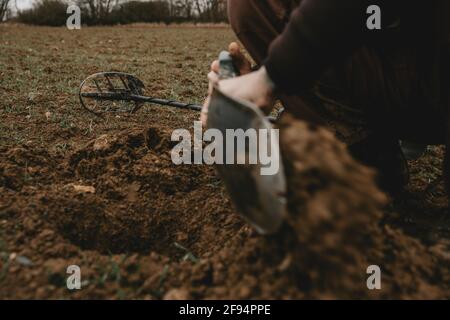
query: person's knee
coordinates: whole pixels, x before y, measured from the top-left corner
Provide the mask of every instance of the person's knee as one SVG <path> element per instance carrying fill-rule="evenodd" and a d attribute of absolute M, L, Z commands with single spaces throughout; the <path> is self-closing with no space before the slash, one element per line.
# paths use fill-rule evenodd
<path fill-rule="evenodd" d="M 246 31 L 252 31 L 254 25 L 253 20 L 257 18 L 257 11 L 255 7 L 258 4 L 253 0 L 228 0 L 228 14 L 229 22 L 233 30 L 237 34 Z"/>

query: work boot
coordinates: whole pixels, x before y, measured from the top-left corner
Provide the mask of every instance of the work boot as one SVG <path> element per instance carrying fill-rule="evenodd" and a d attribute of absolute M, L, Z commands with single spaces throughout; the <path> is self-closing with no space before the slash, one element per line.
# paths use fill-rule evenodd
<path fill-rule="evenodd" d="M 401 148 L 406 159 L 410 161 L 412 160 L 416 160 L 422 156 L 426 151 L 428 147 L 428 145 L 421 143 L 417 143 L 409 141 L 401 141 Z"/>
<path fill-rule="evenodd" d="M 373 136 L 371 136 L 361 142 L 348 147 L 351 153 L 358 161 L 376 169 L 378 173 L 377 180 L 379 186 L 384 192 L 388 193 L 391 197 L 395 197 L 402 193 L 409 181 L 409 171 L 407 162 L 398 140 L 382 139 Z"/>

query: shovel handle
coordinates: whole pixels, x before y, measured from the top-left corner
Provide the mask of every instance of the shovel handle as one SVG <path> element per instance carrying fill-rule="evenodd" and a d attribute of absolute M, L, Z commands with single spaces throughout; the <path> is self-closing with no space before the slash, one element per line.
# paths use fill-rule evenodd
<path fill-rule="evenodd" d="M 236 77 L 237 73 L 234 66 L 232 57 L 228 51 L 222 51 L 219 56 L 219 78 L 222 80 Z"/>

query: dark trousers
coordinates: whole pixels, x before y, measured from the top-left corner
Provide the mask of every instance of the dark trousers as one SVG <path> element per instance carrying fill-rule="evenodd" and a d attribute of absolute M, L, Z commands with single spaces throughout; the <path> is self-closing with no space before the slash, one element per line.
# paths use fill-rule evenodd
<path fill-rule="evenodd" d="M 303 88 L 299 88 L 299 93 L 291 96 L 281 94 L 280 99 L 288 111 L 297 117 L 311 123 L 327 125 L 327 118 L 331 113 L 331 118 L 341 117 L 337 122 L 343 122 L 333 131 L 346 130 L 350 127 L 350 134 L 343 133 L 345 141 L 353 130 L 359 131 L 361 125 L 370 131 L 387 138 L 403 139 L 432 144 L 444 143 L 446 128 L 447 108 L 432 95 L 436 84 L 428 81 L 430 72 L 420 73 L 428 67 L 421 64 L 421 58 L 429 64 L 428 69 L 435 68 L 431 56 L 424 56 L 420 51 L 429 44 L 397 45 L 405 37 L 400 33 L 397 38 L 387 35 L 385 43 L 381 40 L 379 47 L 362 47 L 346 60 L 332 66 L 317 82 L 314 89 L 305 92 Z M 228 0 L 229 20 L 235 33 L 257 64 L 262 64 L 267 55 L 270 44 L 283 30 L 288 22 L 291 13 L 302 0 Z M 362 113 L 361 119 L 356 119 L 356 123 L 348 123 L 347 109 Z M 358 142 L 359 138 L 353 139 L 349 138 L 348 143 Z M 428 47 L 424 51 L 427 55 L 433 49 Z M 404 28 L 409 32 L 408 26 Z"/>
<path fill-rule="evenodd" d="M 280 99 L 287 110 L 297 118 L 318 125 L 328 125 L 334 121 L 327 121 L 330 113 L 338 118 L 333 129 L 339 138 L 350 145 L 350 150 L 357 159 L 369 165 L 379 166 L 373 162 L 374 157 L 387 153 L 388 157 L 395 158 L 399 140 L 408 140 L 420 143 L 450 145 L 450 119 L 448 109 L 449 83 L 447 76 L 450 72 L 447 61 L 450 50 L 440 48 L 434 41 L 438 38 L 432 34 L 428 35 L 423 31 L 424 25 L 431 32 L 444 28 L 445 36 L 450 28 L 450 22 L 446 22 L 448 28 L 435 27 L 434 14 L 440 14 L 445 10 L 450 11 L 447 1 L 443 1 L 445 8 L 432 8 L 426 13 L 426 5 L 418 7 L 421 24 L 419 31 L 415 25 L 404 25 L 398 34 L 385 41 L 381 40 L 379 47 L 361 47 L 347 60 L 331 67 L 329 71 L 318 80 L 315 89 L 319 88 L 319 96 L 313 92 L 304 92 L 304 88 L 299 88 L 298 94 L 290 95 L 281 94 Z M 270 44 L 283 30 L 288 22 L 291 13 L 303 0 L 228 0 L 229 21 L 238 38 L 258 65 L 262 64 L 267 56 Z M 444 166 L 447 175 L 447 188 L 449 188 L 450 155 L 448 146 Z M 348 109 L 356 111 L 355 121 L 351 120 L 352 112 L 348 113 Z M 367 140 L 373 148 L 369 152 L 365 149 Z M 396 174 L 395 167 L 390 170 L 392 175 Z M 415 43 L 416 37 L 424 43 Z M 409 43 L 403 39 L 413 39 Z M 421 34 L 418 38 L 413 32 Z M 408 19 L 415 23 L 416 19 Z"/>

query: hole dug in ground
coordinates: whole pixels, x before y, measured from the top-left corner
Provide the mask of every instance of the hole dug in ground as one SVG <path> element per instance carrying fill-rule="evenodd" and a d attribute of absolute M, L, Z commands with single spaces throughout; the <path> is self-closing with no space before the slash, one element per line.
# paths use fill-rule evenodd
<path fill-rule="evenodd" d="M 48 221 L 66 238 L 83 249 L 92 249 L 105 253 L 154 252 L 173 257 L 178 257 L 186 254 L 182 247 L 186 248 L 194 254 L 200 256 L 204 253 L 213 250 L 215 246 L 221 246 L 227 238 L 227 233 L 243 225 L 224 199 L 224 190 L 218 184 L 213 168 L 204 166 L 177 166 L 172 163 L 170 153 L 173 144 L 170 140 L 170 132 L 153 128 L 144 129 L 132 129 L 113 136 L 103 135 L 72 154 L 67 161 L 67 170 L 72 173 L 77 184 L 94 187 L 96 192 L 74 192 L 74 188 L 56 186 L 40 200 L 48 216 Z"/>

